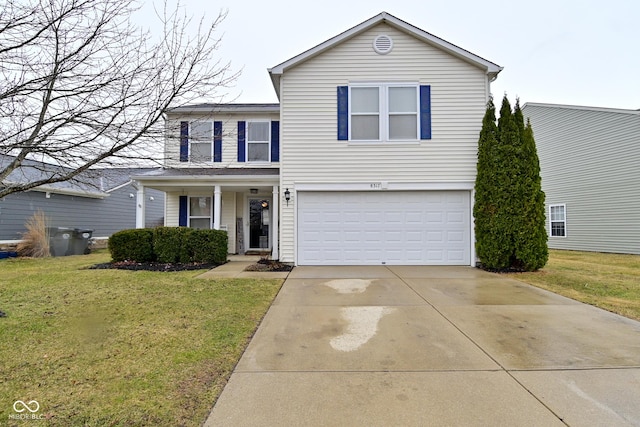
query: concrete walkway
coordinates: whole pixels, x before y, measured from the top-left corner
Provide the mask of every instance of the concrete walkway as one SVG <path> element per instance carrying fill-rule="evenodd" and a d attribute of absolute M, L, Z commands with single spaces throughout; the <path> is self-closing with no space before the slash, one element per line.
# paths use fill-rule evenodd
<path fill-rule="evenodd" d="M 240 361 L 205 425 L 210 426 L 435 426 L 469 425 L 550 426 L 609 426 L 640 425 L 640 323 L 503 277 L 468 267 L 367 267 L 297 267 L 292 271 Z"/>
<path fill-rule="evenodd" d="M 246 256 L 228 256 L 228 262 L 224 264 L 197 276 L 197 278 L 209 279 L 222 278 L 252 278 L 275 279 L 284 279 L 288 277 L 289 272 L 271 272 L 249 271 L 245 271 L 246 268 L 251 265 L 256 263 L 260 258 L 259 256 L 254 257 Z"/>

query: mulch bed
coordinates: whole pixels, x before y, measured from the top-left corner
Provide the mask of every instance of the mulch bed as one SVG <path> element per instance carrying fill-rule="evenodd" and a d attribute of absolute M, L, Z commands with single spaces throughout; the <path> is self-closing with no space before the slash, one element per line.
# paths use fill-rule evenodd
<path fill-rule="evenodd" d="M 492 268 L 487 268 L 483 266 L 481 264 L 476 267 L 478 268 L 488 272 L 497 273 L 523 273 L 527 271 L 524 268 L 510 267 L 500 269 Z"/>
<path fill-rule="evenodd" d="M 169 263 L 147 262 L 143 263 L 139 262 L 124 261 L 120 262 L 111 262 L 98 264 L 88 267 L 88 269 L 116 269 L 140 271 L 152 271 L 169 272 L 184 271 L 204 269 L 211 269 L 221 265 L 213 263 Z M 263 259 L 247 267 L 244 271 L 271 272 L 288 272 L 292 270 L 293 266 L 276 261 Z"/>
<path fill-rule="evenodd" d="M 186 271 L 204 269 L 211 269 L 218 266 L 220 264 L 210 263 L 169 263 L 147 262 L 145 263 L 126 261 L 114 262 L 98 264 L 89 267 L 89 269 L 116 269 L 142 271 L 152 271 L 167 272 Z"/>
<path fill-rule="evenodd" d="M 261 259 L 255 264 L 253 264 L 244 269 L 245 271 L 268 272 L 287 272 L 291 271 L 293 267 L 290 265 L 286 264 L 276 261 L 265 259 Z"/>

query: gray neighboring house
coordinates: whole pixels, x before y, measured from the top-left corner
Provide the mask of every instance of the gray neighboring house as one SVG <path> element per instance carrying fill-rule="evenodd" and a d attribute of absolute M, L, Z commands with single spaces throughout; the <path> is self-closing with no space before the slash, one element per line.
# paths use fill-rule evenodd
<path fill-rule="evenodd" d="M 85 173 L 77 180 L 57 183 L 35 188 L 29 191 L 11 194 L 0 199 L 0 242 L 19 240 L 22 232 L 26 231 L 25 223 L 29 217 L 39 210 L 43 211 L 50 221 L 50 226 L 92 229 L 94 237 L 107 237 L 117 231 L 136 227 L 136 198 L 137 188 L 130 177 L 134 175 L 145 175 L 157 170 L 152 168 L 114 168 L 95 170 Z M 145 219 L 148 226 L 162 225 L 164 221 L 164 192 L 148 189 L 145 198 Z M 17 181 L 32 180 L 41 176 L 43 168 L 47 169 L 53 166 L 33 161 L 26 161 L 21 168 L 10 174 L 4 185 Z M 12 158 L 0 155 L 0 167 Z"/>
<path fill-rule="evenodd" d="M 536 142 L 541 165 L 542 187 L 546 195 L 547 222 L 550 248 L 602 252 L 640 254 L 640 110 L 618 109 L 533 103 L 523 105 L 524 116 L 530 118 Z"/>

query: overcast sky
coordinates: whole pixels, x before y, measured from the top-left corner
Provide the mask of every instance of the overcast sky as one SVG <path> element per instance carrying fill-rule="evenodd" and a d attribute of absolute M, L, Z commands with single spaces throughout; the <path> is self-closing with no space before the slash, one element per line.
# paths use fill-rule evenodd
<path fill-rule="evenodd" d="M 334 0 L 309 1 L 299 0 L 180 0 L 193 14 L 214 17 L 221 9 L 228 10 L 228 16 L 221 26 L 222 47 L 219 51 L 221 59 L 231 62 L 232 68 L 243 70 L 235 88 L 230 88 L 230 98 L 237 97 L 236 102 L 278 102 L 267 72 L 270 68 L 350 28 L 383 11 L 504 67 L 491 88 L 498 103 L 506 91 L 512 103 L 518 95 L 522 104 L 532 102 L 640 109 L 640 0 L 538 0 L 531 2 L 516 0 L 497 1 L 467 0 L 368 0 L 364 1 Z"/>

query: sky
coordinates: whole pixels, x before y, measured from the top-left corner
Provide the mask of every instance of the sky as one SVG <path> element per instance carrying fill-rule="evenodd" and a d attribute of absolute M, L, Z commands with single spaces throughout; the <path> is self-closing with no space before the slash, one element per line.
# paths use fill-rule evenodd
<path fill-rule="evenodd" d="M 368 0 L 364 1 L 332 0 L 311 1 L 297 0 L 180 0 L 192 15 L 213 18 L 222 10 L 229 12 L 216 34 L 223 39 L 218 54 L 222 62 L 230 62 L 232 70 L 242 72 L 234 87 L 228 88 L 228 98 L 235 102 L 256 103 L 278 102 L 267 70 L 384 11 L 417 27 L 499 65 L 505 68 L 491 86 L 492 93 L 498 104 L 506 92 L 512 104 L 518 96 L 521 104 L 532 102 L 633 109 L 640 109 L 640 0 L 610 0 L 606 2 L 591 0 L 538 0 L 531 2 L 516 0 L 495 0 L 491 2 L 480 0 Z M 146 0 L 145 9 L 153 2 Z"/>

